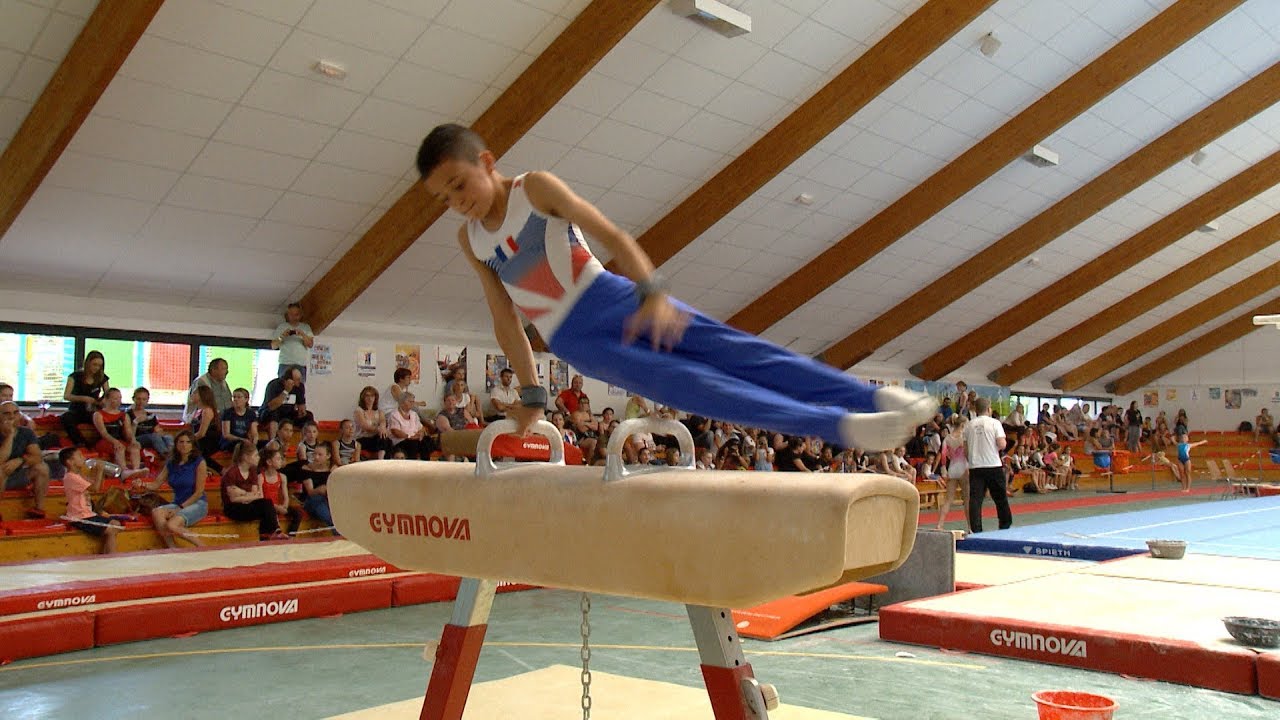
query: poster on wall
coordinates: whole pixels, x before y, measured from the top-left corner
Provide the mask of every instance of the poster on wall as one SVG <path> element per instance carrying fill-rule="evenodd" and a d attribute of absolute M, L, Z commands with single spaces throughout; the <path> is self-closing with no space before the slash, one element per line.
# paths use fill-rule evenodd
<path fill-rule="evenodd" d="M 329 344 L 315 342 L 310 350 L 309 375 L 328 375 L 332 373 L 332 348 Z"/>
<path fill-rule="evenodd" d="M 1171 388 L 1166 389 L 1165 398 L 1168 401 L 1177 401 L 1178 393 L 1177 389 Z"/>
<path fill-rule="evenodd" d="M 1152 390 L 1142 392 L 1143 402 L 1143 406 L 1150 408 L 1158 407 L 1159 403 L 1159 394 L 1158 390 Z"/>
<path fill-rule="evenodd" d="M 554 358 L 549 360 L 549 391 L 551 399 L 557 397 L 561 391 L 569 387 L 569 365 L 565 362 Z"/>
<path fill-rule="evenodd" d="M 411 371 L 411 382 L 416 383 L 421 380 L 421 358 L 422 354 L 421 345 L 415 344 L 403 344 L 397 343 L 395 347 L 395 364 L 397 369 L 406 368 Z"/>
<path fill-rule="evenodd" d="M 1199 393 L 1198 389 L 1194 388 L 1191 391 L 1191 399 L 1193 403 L 1199 400 Z"/>
<path fill-rule="evenodd" d="M 374 348 L 370 347 L 358 347 L 356 350 L 356 371 L 358 377 L 373 377 L 376 373 L 376 357 Z"/>
<path fill-rule="evenodd" d="M 1239 389 L 1227 389 L 1223 392 L 1224 404 L 1226 409 L 1240 409 L 1242 406 L 1242 391 Z"/>
<path fill-rule="evenodd" d="M 499 375 L 502 370 L 510 367 L 504 355 L 486 354 L 485 373 L 485 391 L 490 394 L 497 385 L 499 381 Z"/>
<path fill-rule="evenodd" d="M 1275 391 L 1272 396 L 1270 402 L 1274 404 L 1280 404 L 1280 391 Z"/>
<path fill-rule="evenodd" d="M 606 387 L 608 387 L 608 396 L 616 396 L 623 397 L 627 396 L 627 391 L 621 387 L 610 384 Z"/>
<path fill-rule="evenodd" d="M 1210 400 L 1217 400 L 1221 398 L 1221 394 L 1222 390 L 1218 387 L 1210 387 L 1208 391 Z"/>
<path fill-rule="evenodd" d="M 1254 398 L 1258 396 L 1258 391 L 1254 388 L 1243 388 L 1240 392 L 1242 393 L 1242 397 L 1247 398 Z"/>

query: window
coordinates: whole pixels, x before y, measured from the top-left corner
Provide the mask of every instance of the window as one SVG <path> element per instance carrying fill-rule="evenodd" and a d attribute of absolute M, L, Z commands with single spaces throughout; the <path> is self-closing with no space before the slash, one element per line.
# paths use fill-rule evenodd
<path fill-rule="evenodd" d="M 75 370 L 75 337 L 0 332 L 0 381 L 13 385 L 15 389 L 15 400 L 22 403 L 61 402 L 68 375 Z"/>
<path fill-rule="evenodd" d="M 231 389 L 244 388 L 250 391 L 251 405 L 260 406 L 263 401 L 267 384 L 277 376 L 279 351 L 261 348 L 201 345 L 198 365 L 201 374 L 206 372 L 210 361 L 217 358 L 226 360 L 228 364 L 227 384 Z"/>
<path fill-rule="evenodd" d="M 110 386 L 121 390 L 123 405 L 129 405 L 135 388 L 146 387 L 150 393 L 150 403 L 156 405 L 172 405 L 184 403 L 187 389 L 190 383 L 191 346 L 184 343 L 164 343 L 136 340 L 108 339 L 89 337 L 85 339 L 85 353 L 96 350 L 103 353 L 106 373 L 110 378 Z"/>

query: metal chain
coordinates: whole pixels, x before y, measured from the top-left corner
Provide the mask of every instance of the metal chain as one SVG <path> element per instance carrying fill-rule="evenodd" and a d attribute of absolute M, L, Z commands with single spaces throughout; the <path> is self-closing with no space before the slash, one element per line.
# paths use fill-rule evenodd
<path fill-rule="evenodd" d="M 590 658 L 591 652 L 589 641 L 590 635 L 590 617 L 591 601 L 587 594 L 583 593 L 580 600 L 581 620 L 580 628 L 582 641 L 580 656 L 582 664 L 581 680 L 582 690 L 581 704 L 583 720 L 590 720 L 592 703 L 590 692 L 591 686 Z"/>

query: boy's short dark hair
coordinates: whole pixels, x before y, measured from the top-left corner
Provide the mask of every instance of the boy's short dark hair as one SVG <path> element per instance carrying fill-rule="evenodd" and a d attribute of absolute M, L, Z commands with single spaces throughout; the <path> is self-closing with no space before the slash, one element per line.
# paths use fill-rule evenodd
<path fill-rule="evenodd" d="M 69 468 L 72 456 L 81 449 L 75 446 L 73 446 L 61 449 L 58 455 L 59 463 L 64 467 Z"/>
<path fill-rule="evenodd" d="M 417 154 L 416 164 L 421 176 L 425 178 L 439 165 L 448 159 L 474 162 L 478 160 L 480 153 L 488 150 L 484 140 L 470 128 L 452 123 L 435 127 L 424 140 Z"/>
<path fill-rule="evenodd" d="M 412 371 L 408 368 L 397 368 L 393 374 L 393 381 L 398 384 L 402 380 L 412 376 Z"/>

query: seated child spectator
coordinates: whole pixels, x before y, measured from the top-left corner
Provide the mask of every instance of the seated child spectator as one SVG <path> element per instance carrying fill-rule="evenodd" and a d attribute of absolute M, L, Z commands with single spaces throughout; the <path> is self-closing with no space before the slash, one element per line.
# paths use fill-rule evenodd
<path fill-rule="evenodd" d="M 945 487 L 946 482 L 939 473 L 938 457 L 936 452 L 930 451 L 927 452 L 923 461 L 918 468 L 918 478 L 923 481 L 931 482 Z"/>
<path fill-rule="evenodd" d="M 449 388 L 446 396 L 452 395 L 455 399 L 455 405 L 459 408 L 465 408 L 469 416 L 478 423 L 478 419 L 482 417 L 479 408 L 477 398 L 469 392 L 469 387 L 464 379 L 455 379 L 449 383 Z"/>
<path fill-rule="evenodd" d="M 245 388 L 238 388 L 233 391 L 232 398 L 232 407 L 226 409 L 220 415 L 220 424 L 221 435 L 220 450 L 233 450 L 243 443 L 247 442 L 256 445 L 258 438 L 258 421 L 256 416 L 249 406 L 250 394 Z"/>
<path fill-rule="evenodd" d="M 247 441 L 242 441 L 234 447 L 231 464 L 221 477 L 222 514 L 235 521 L 257 520 L 260 540 L 280 539 L 281 533 L 278 522 L 275 504 L 265 496 L 258 468 L 259 455 L 255 445 Z"/>
<path fill-rule="evenodd" d="M 121 407 L 121 391 L 117 388 L 110 388 L 104 395 L 101 409 L 94 411 L 92 422 L 100 437 L 94 448 L 99 455 L 109 456 L 122 470 L 122 480 L 134 476 L 148 472 L 141 467 L 141 446 L 134 437 L 133 430 L 128 414 Z"/>
<path fill-rule="evenodd" d="M 204 458 L 207 469 L 217 473 L 222 470 L 221 464 L 212 459 L 211 455 L 222 450 L 220 413 L 217 409 L 215 396 L 209 387 L 201 385 L 197 387 L 197 411 L 193 418 L 194 436 L 198 451 Z"/>
<path fill-rule="evenodd" d="M 327 495 L 328 491 L 327 484 L 333 468 L 330 446 L 326 444 L 317 444 L 313 450 L 310 461 L 302 469 L 300 474 L 305 494 L 304 508 L 310 516 L 318 520 L 326 527 L 333 527 L 333 522 Z M 339 535 L 335 528 L 332 535 Z"/>
<path fill-rule="evenodd" d="M 34 505 L 26 511 L 27 518 L 40 519 L 45 518 L 44 503 L 51 476 L 49 467 L 44 461 L 38 439 L 32 429 L 19 426 L 19 410 L 17 404 L 11 401 L 2 401 L 0 405 L 0 487 L 4 490 L 17 490 L 31 486 L 34 494 Z"/>
<path fill-rule="evenodd" d="M 59 460 L 66 470 L 62 480 L 67 503 L 65 518 L 69 525 L 93 537 L 103 537 L 102 555 L 116 552 L 118 533 L 124 528 L 120 518 L 96 512 L 92 509 L 89 498 L 90 494 L 100 491 L 103 478 L 103 468 L 101 464 L 92 470 L 87 467 L 81 450 L 77 447 L 66 447 L 59 452 Z M 90 481 L 85 475 L 90 475 L 94 478 Z"/>
<path fill-rule="evenodd" d="M 197 547 L 202 544 L 196 536 L 187 533 L 187 529 L 207 516 L 208 506 L 205 490 L 207 471 L 206 461 L 201 457 L 193 432 L 184 429 L 176 435 L 174 452 L 155 480 L 147 483 L 135 478 L 132 484 L 133 489 L 154 492 L 167 483 L 174 492 L 174 502 L 155 508 L 152 512 L 153 525 L 168 548 L 176 548 L 175 536 L 181 536 Z"/>
<path fill-rule="evenodd" d="M 319 440 L 319 429 L 316 422 L 308 422 L 303 426 L 300 440 L 296 448 L 296 459 L 284 467 L 284 472 L 287 478 L 294 482 L 301 482 L 302 468 L 313 461 L 316 448 L 323 445 Z M 330 457 L 332 457 L 332 448 L 330 448 Z"/>
<path fill-rule="evenodd" d="M 134 429 L 134 436 L 142 448 L 153 450 L 163 457 L 172 453 L 173 445 L 173 438 L 166 434 L 158 425 L 159 418 L 147 409 L 150 397 L 149 389 L 143 387 L 137 387 L 132 395 L 133 403 L 128 414 L 128 418 Z"/>
<path fill-rule="evenodd" d="M 279 527 L 279 518 L 283 516 L 288 520 L 287 531 L 288 537 L 292 537 L 298 530 L 301 520 L 302 501 L 289 490 L 287 480 L 281 471 L 285 464 L 284 453 L 279 449 L 273 446 L 261 450 L 258 469 L 263 496 L 271 502 L 277 517 L 277 527 Z"/>
<path fill-rule="evenodd" d="M 345 465 L 360 461 L 362 448 L 361 443 L 356 437 L 354 423 L 351 419 L 345 419 L 340 422 L 339 437 L 333 442 L 336 451 L 333 455 L 338 466 Z"/>
<path fill-rule="evenodd" d="M 917 473 L 916 469 L 909 461 L 906 457 L 906 452 L 905 447 L 899 446 L 893 450 L 890 460 L 891 465 L 895 471 L 895 474 L 900 475 L 910 482 L 914 482 L 917 477 Z"/>

